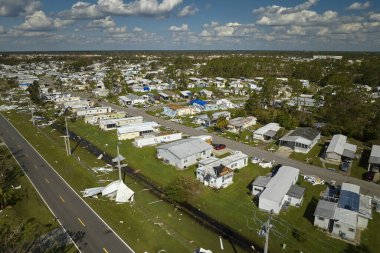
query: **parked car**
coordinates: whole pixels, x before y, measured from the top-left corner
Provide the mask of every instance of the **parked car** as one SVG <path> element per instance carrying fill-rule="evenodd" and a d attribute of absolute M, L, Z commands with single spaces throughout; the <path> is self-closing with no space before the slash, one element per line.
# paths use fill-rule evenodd
<path fill-rule="evenodd" d="M 342 171 L 347 172 L 349 168 L 350 164 L 346 162 L 342 162 L 344 163 L 341 163 L 340 168 Z"/>
<path fill-rule="evenodd" d="M 375 172 L 369 171 L 365 173 L 364 172 L 363 179 L 370 182 L 373 181 L 375 174 Z"/>
<path fill-rule="evenodd" d="M 224 144 L 213 144 L 214 149 L 217 150 L 222 150 L 226 148 L 226 145 Z"/>

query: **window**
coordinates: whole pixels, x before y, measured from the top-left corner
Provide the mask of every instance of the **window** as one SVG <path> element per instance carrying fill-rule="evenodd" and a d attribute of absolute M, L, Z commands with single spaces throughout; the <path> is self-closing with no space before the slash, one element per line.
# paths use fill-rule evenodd
<path fill-rule="evenodd" d="M 340 224 L 336 224 L 334 225 L 336 228 L 340 228 Z"/>
<path fill-rule="evenodd" d="M 326 219 L 323 217 L 318 217 L 318 220 L 324 221 Z"/>
<path fill-rule="evenodd" d="M 351 232 L 355 232 L 355 229 L 351 228 L 347 229 Z"/>

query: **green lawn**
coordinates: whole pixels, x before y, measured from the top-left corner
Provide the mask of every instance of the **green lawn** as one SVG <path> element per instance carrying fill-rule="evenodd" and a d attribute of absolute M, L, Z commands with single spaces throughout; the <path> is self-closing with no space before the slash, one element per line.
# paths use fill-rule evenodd
<path fill-rule="evenodd" d="M 266 220 L 267 214 L 259 211 L 253 203 L 248 188 L 251 181 L 259 175 L 265 175 L 268 171 L 251 164 L 234 175 L 234 184 L 225 189 L 216 191 L 203 186 L 200 195 L 194 199 L 192 204 L 211 216 L 221 221 L 248 238 L 250 238 L 263 246 L 264 239 L 258 237 L 257 232 L 262 222 Z M 324 252 L 328 251 L 335 252 L 342 252 L 349 247 L 347 243 L 330 237 L 313 227 L 312 220 L 312 215 L 315 209 L 315 201 L 325 186 L 313 186 L 301 181 L 301 185 L 306 188 L 306 194 L 301 208 L 290 207 L 288 212 L 281 214 L 272 221 L 276 228 L 271 236 L 270 251 L 275 252 L 280 252 L 282 243 L 286 243 L 286 252 Z M 173 167 L 165 165 L 155 158 L 156 151 L 154 147 L 148 147 L 140 149 L 133 146 L 130 141 L 122 141 L 120 146 L 121 154 L 126 157 L 128 164 L 163 187 L 167 185 L 169 181 L 179 175 L 185 174 L 194 176 L 195 166 L 185 171 L 178 171 Z M 190 218 L 185 228 L 194 229 L 190 238 L 179 228 L 185 227 L 183 220 L 174 223 L 175 211 L 173 207 L 161 208 L 164 202 L 150 205 L 147 197 L 143 197 L 143 190 L 137 198 L 134 212 L 139 214 L 142 221 L 144 216 L 157 217 L 161 220 L 165 220 L 164 224 L 168 224 L 168 228 L 160 228 L 180 233 L 179 239 L 174 240 L 184 246 L 183 239 L 198 237 L 193 234 L 195 233 L 200 237 L 197 242 L 206 241 L 208 243 L 196 245 L 206 245 L 213 243 L 209 248 L 218 249 L 218 243 L 214 233 L 205 237 L 205 232 L 199 233 L 195 224 Z M 116 147 L 117 141 L 115 132 L 102 132 L 97 127 L 87 125 L 80 121 L 69 124 L 70 129 L 84 137 L 102 149 L 114 155 L 116 154 Z M 97 200 L 89 200 L 97 212 L 105 216 L 113 208 L 118 213 L 128 213 L 130 207 L 126 205 L 116 205 L 111 202 L 101 202 Z M 145 235 L 141 232 L 134 236 L 125 231 L 125 215 L 115 215 L 105 219 L 121 234 L 127 238 L 140 239 Z M 376 252 L 380 236 L 375 230 L 376 226 L 371 225 L 369 229 L 362 234 L 369 234 L 362 242 L 371 252 Z M 296 228 L 303 237 L 298 240 L 291 234 Z M 132 181 L 128 184 L 128 178 L 127 184 L 138 193 L 137 186 Z M 151 206 L 150 212 L 141 214 L 141 210 Z M 379 224 L 379 217 L 375 215 L 374 220 L 369 223 Z M 149 226 L 136 231 L 149 231 Z M 148 216 L 156 212 L 162 213 L 160 215 Z M 120 220 L 124 220 L 124 224 L 120 224 Z M 136 237 L 141 235 L 141 238 Z"/>
<path fill-rule="evenodd" d="M 262 245 L 265 239 L 257 237 L 257 231 L 260 227 L 259 224 L 267 218 L 267 215 L 259 211 L 252 202 L 252 198 L 248 193 L 249 189 L 247 188 L 252 180 L 258 176 L 269 172 L 254 165 L 250 165 L 235 174 L 234 180 L 234 184 L 225 189 L 216 191 L 206 187 L 203 188 L 199 196 L 194 200 L 192 204 L 209 215 L 221 221 L 248 238 L 252 238 L 256 242 Z M 345 242 L 331 238 L 324 233 L 314 228 L 312 217 L 319 194 L 324 188 L 324 186 L 312 186 L 309 184 L 301 181 L 301 185 L 306 188 L 306 193 L 303 204 L 301 208 L 296 208 L 290 207 L 289 211 L 280 215 L 274 222 L 278 228 L 279 232 L 272 237 L 270 247 L 273 253 L 281 251 L 281 244 L 286 243 L 288 252 L 300 251 L 307 252 L 342 252 L 349 246 Z M 131 143 L 122 141 L 121 152 L 127 159 L 128 164 L 160 185 L 164 187 L 173 178 L 181 174 L 194 175 L 195 166 L 185 171 L 178 171 L 173 167 L 165 165 L 155 158 L 156 151 L 154 147 L 147 147 L 140 149 L 134 147 Z M 117 144 L 115 133 L 108 133 L 98 130 L 97 127 L 85 125 L 83 122 L 78 121 L 70 125 L 71 129 L 83 136 L 108 152 L 115 154 L 115 149 L 105 145 L 107 143 L 113 146 Z M 374 239 L 372 233 L 375 233 L 372 227 L 371 237 L 368 243 L 370 251 L 376 252 Z M 292 234 L 293 229 L 297 229 L 304 238 L 297 240 Z M 318 154 L 322 146 L 317 146 L 309 154 Z M 380 241 L 380 236 L 378 235 L 376 240 Z"/>
<path fill-rule="evenodd" d="M 119 205 L 109 200 L 85 199 L 94 209 L 122 238 L 126 238 L 127 243 L 138 252 L 156 252 L 163 248 L 168 252 L 190 252 L 199 247 L 211 249 L 215 252 L 219 249 L 219 242 L 216 234 L 195 223 L 193 219 L 178 211 L 171 205 L 161 201 L 154 195 L 130 178 L 126 177 L 126 184 L 135 191 L 135 203 L 131 205 Z M 104 165 L 103 161 L 97 160 L 84 149 L 79 146 L 74 153 L 74 157 L 67 157 L 64 150 L 64 144 L 60 134 L 49 127 L 38 129 L 32 127 L 25 115 L 13 113 L 6 115 L 9 119 L 63 177 L 78 193 L 85 188 L 103 185 L 107 182 L 99 182 L 100 179 L 107 180 L 116 179 L 118 173 L 114 172 L 104 176 L 100 176 L 90 171 L 91 167 Z M 101 147 L 115 152 L 117 141 L 107 141 L 108 136 L 116 139 L 115 133 L 109 133 L 98 131 L 93 131 L 102 142 Z M 145 166 L 154 167 L 158 162 L 151 159 L 147 159 L 146 155 L 152 155 L 151 151 L 137 156 L 138 161 L 135 165 L 144 162 Z M 133 152 L 137 154 L 136 150 L 125 148 L 133 145 L 121 145 L 121 152 L 124 156 L 129 157 L 128 153 Z M 232 245 L 224 245 L 227 250 L 232 251 Z M 75 124 L 69 123 L 73 130 Z M 41 145 L 41 139 L 47 140 Z M 237 252 L 243 252 L 238 247 Z M 85 128 L 85 132 L 91 129 Z M 72 142 L 72 147 L 76 144 Z"/>
<path fill-rule="evenodd" d="M 308 163 L 315 165 L 315 166 L 322 167 L 322 163 L 320 159 L 320 155 L 321 151 L 324 147 L 325 146 L 324 141 L 322 141 L 318 143 L 306 154 L 294 152 L 290 155 L 290 158 L 300 161 L 304 162 L 308 161 Z"/>
<path fill-rule="evenodd" d="M 0 216 L 0 226 L 10 225 L 13 230 L 25 223 L 25 228 L 22 232 L 22 241 L 29 241 L 37 239 L 41 235 L 42 235 L 60 226 L 56 220 L 55 220 L 53 215 L 47 207 L 24 173 L 21 172 L 21 169 L 12 157 L 14 168 L 20 171 L 20 177 L 16 178 L 13 183 L 15 187 L 21 185 L 21 189 L 13 190 L 22 196 L 14 205 L 10 205 L 1 211 Z M 70 244 L 63 249 L 59 249 L 59 252 L 77 252 L 74 244 Z M 4 147 L 0 147 L 0 155 L 8 155 L 9 151 Z"/>

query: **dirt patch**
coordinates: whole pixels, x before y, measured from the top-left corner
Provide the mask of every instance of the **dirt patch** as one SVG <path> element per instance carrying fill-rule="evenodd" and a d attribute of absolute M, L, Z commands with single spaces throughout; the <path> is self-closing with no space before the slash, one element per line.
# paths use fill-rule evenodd
<path fill-rule="evenodd" d="M 275 153 L 281 156 L 285 157 L 289 157 L 293 151 L 291 148 L 283 146 L 280 146 Z"/>

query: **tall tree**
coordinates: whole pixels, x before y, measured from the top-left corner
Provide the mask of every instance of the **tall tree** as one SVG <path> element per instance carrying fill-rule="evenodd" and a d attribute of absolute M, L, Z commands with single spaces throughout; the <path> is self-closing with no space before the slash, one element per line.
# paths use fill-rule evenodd
<path fill-rule="evenodd" d="M 34 81 L 27 89 L 27 90 L 29 93 L 30 99 L 31 99 L 33 103 L 37 104 L 41 104 L 42 102 L 40 94 L 40 86 L 38 81 Z"/>
<path fill-rule="evenodd" d="M 122 71 L 119 69 L 111 69 L 107 71 L 106 74 L 103 79 L 103 82 L 106 88 L 112 91 L 114 87 L 122 87 L 126 86 L 126 84 Z"/>
<path fill-rule="evenodd" d="M 273 77 L 269 77 L 263 84 L 261 92 L 263 99 L 264 104 L 269 107 L 272 107 L 274 104 L 275 97 L 277 94 L 279 89 L 279 85 L 278 81 L 274 78 Z"/>

